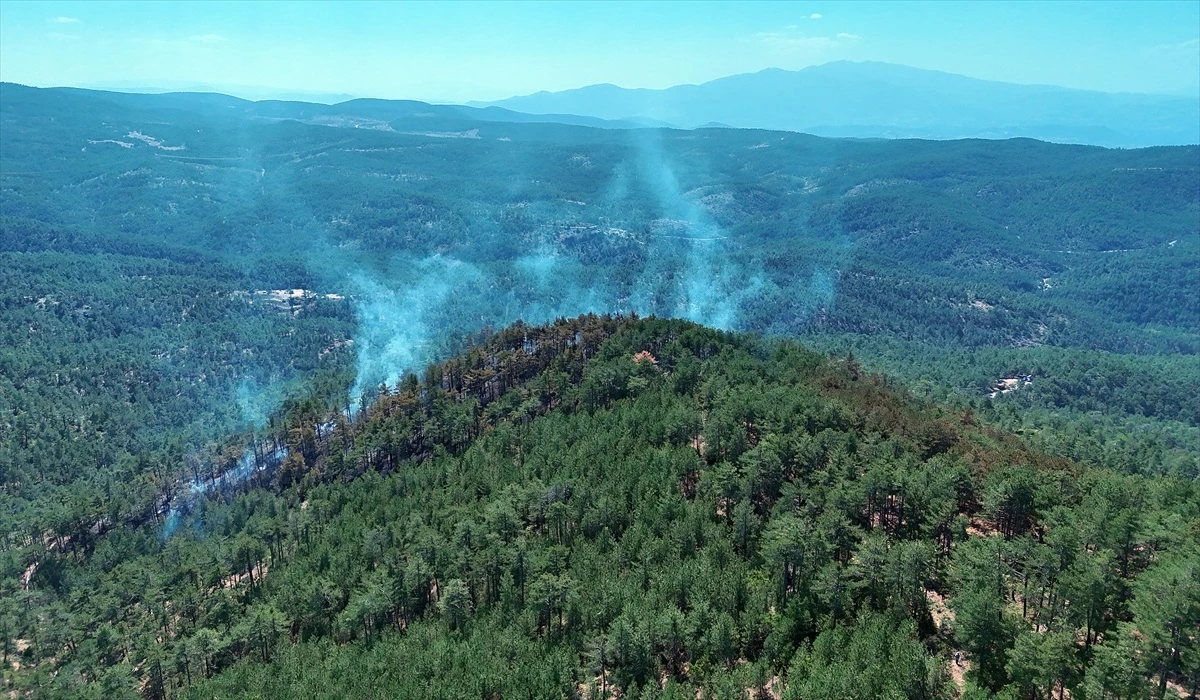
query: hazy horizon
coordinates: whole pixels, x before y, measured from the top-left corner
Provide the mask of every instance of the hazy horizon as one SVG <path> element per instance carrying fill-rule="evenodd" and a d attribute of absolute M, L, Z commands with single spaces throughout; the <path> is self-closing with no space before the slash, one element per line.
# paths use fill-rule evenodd
<path fill-rule="evenodd" d="M 587 84 L 555 90 L 540 90 L 494 99 L 438 100 L 434 99 L 424 100 L 407 97 L 384 97 L 290 86 L 279 86 L 207 83 L 195 81 L 160 81 L 152 83 L 137 81 L 105 81 L 74 85 L 37 85 L 22 83 L 31 87 L 46 88 L 70 88 L 143 94 L 161 94 L 179 92 L 209 92 L 223 94 L 251 101 L 275 100 L 300 101 L 329 104 L 358 99 L 412 100 L 446 104 L 477 105 L 499 104 L 510 98 L 546 93 L 565 92 L 600 86 L 608 86 L 632 90 L 644 89 L 659 90 L 682 86 L 699 85 L 725 78 L 774 70 L 790 70 L 771 66 L 754 71 L 721 76 L 698 83 L 682 83 L 664 88 L 640 88 L 608 82 Z M 991 82 L 1031 86 L 1054 87 L 1063 89 L 1110 94 L 1141 94 L 1200 99 L 1200 95 L 1176 92 L 1118 91 L 1090 90 L 1046 83 L 1020 83 L 987 79 L 955 72 L 905 66 L 913 68 Z M 879 61 L 852 61 L 840 59 L 789 71 L 795 72 L 836 63 L 853 63 L 857 64 L 880 63 L 899 66 L 904 64 Z"/>
<path fill-rule="evenodd" d="M 0 79 L 29 85 L 128 89 L 200 85 L 226 92 L 333 94 L 452 103 L 485 102 L 544 91 L 561 91 L 599 84 L 659 89 L 773 68 L 795 70 L 839 60 L 886 62 L 987 80 L 1110 92 L 1153 93 L 1200 97 L 1200 4 L 1187 2 L 1039 3 L 600 3 L 341 3 L 337 5 L 257 3 L 151 4 L 92 2 L 5 2 L 0 25 Z"/>

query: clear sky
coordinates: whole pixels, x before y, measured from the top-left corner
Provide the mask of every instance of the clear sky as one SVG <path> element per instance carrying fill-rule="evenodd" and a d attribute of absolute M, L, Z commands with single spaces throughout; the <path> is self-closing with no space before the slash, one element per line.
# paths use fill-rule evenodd
<path fill-rule="evenodd" d="M 597 3 L 485 2 L 402 3 L 38 2 L 0 0 L 0 79 L 41 86 L 248 86 L 437 101 L 486 100 L 606 82 L 628 87 L 660 88 L 774 67 L 794 69 L 835 60 L 879 60 L 1010 82 L 1051 84 L 1096 90 L 1200 94 L 1200 1 L 1139 2 L 734 2 Z"/>

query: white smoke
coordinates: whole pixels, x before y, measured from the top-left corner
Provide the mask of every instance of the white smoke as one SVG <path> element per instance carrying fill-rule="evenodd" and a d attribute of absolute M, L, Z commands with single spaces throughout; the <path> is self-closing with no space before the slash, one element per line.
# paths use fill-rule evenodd
<path fill-rule="evenodd" d="M 367 273 L 357 273 L 351 278 L 359 319 L 359 326 L 355 342 L 357 361 L 356 380 L 350 396 L 356 401 L 382 384 L 396 385 L 405 371 L 414 371 L 434 358 L 434 346 L 451 302 L 451 296 L 467 296 L 484 291 L 486 277 L 473 265 L 451 258 L 435 256 L 402 265 L 402 277 L 389 286 Z"/>

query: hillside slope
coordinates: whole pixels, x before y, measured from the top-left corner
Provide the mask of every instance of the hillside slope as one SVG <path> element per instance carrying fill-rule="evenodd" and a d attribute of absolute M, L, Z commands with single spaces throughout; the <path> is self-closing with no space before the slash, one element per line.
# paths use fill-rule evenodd
<path fill-rule="evenodd" d="M 10 563 L 30 571 L 24 605 L 5 612 L 21 668 L 10 682 L 44 697 L 193 696 L 579 697 L 617 692 L 626 697 L 730 697 L 750 689 L 791 698 L 880 697 L 947 698 L 963 683 L 1023 694 L 1060 692 L 1133 696 L 1195 684 L 1200 565 L 1196 537 L 1200 503 L 1194 479 L 1126 474 L 1047 457 L 981 419 L 910 399 L 850 360 L 829 360 L 791 343 L 770 343 L 674 321 L 589 316 L 541 327 L 517 325 L 381 395 L 353 420 L 302 401 L 262 440 L 287 446 L 281 466 L 258 473 L 249 492 L 202 503 L 164 540 L 153 525 L 121 524 L 86 547 L 68 533 Z"/>

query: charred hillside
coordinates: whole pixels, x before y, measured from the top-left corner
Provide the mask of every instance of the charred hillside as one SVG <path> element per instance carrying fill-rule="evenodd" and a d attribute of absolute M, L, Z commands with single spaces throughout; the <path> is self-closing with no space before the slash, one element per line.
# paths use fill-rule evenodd
<path fill-rule="evenodd" d="M 955 416 L 907 397 L 902 387 L 862 370 L 853 359 L 834 361 L 800 348 L 708 329 L 689 322 L 590 315 L 538 326 L 519 323 L 494 333 L 454 358 L 427 366 L 422 376 L 410 374 L 396 387 L 382 386 L 370 400 L 363 398 L 361 412 L 348 411 L 311 429 L 311 440 L 292 443 L 293 465 L 280 476 L 279 487 L 295 484 L 300 471 L 314 467 L 325 476 L 353 478 L 369 469 L 389 473 L 405 462 L 427 460 L 442 451 L 461 455 L 475 440 L 508 423 L 524 424 L 555 409 L 590 412 L 639 395 L 653 378 L 667 379 L 675 394 L 687 395 L 696 390 L 704 363 L 737 349 L 763 360 L 785 346 L 806 357 L 805 373 L 792 378 L 821 399 L 846 408 L 844 416 L 828 424 L 806 418 L 806 430 L 815 434 L 828 427 L 905 440 L 905 448 L 926 460 L 953 449 L 983 470 L 1000 458 L 1063 468 L 1066 463 L 1037 454 L 998 431 L 980 431 L 969 415 Z M 732 427 L 713 428 L 706 437 L 709 397 L 697 400 L 702 416 L 673 433 L 677 445 L 691 446 L 707 465 L 728 460 L 759 441 L 758 412 L 742 406 L 741 435 Z M 973 427 L 994 442 L 990 450 L 976 450 L 962 432 Z M 288 433 L 310 437 L 303 427 L 291 427 Z M 1005 448 L 1016 452 L 1002 456 L 992 453 Z"/>

